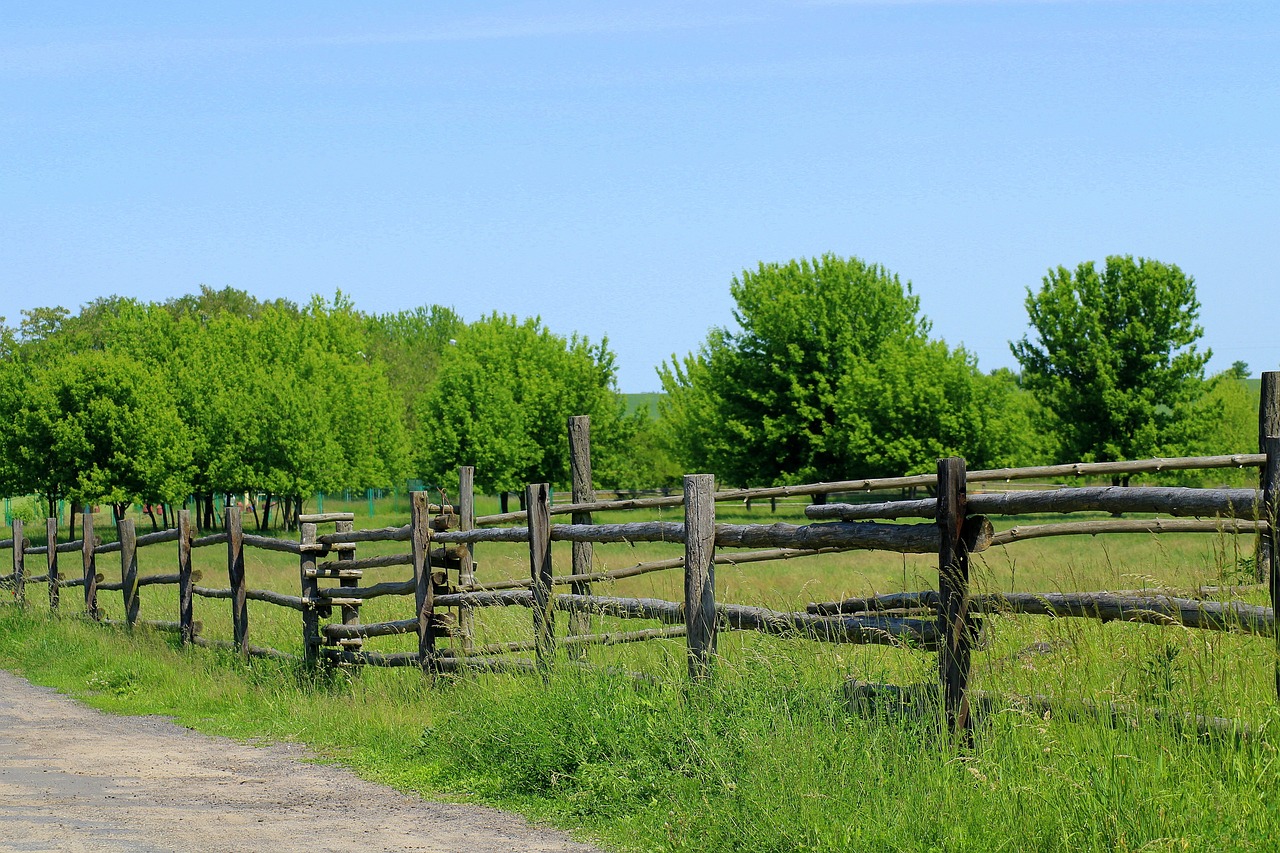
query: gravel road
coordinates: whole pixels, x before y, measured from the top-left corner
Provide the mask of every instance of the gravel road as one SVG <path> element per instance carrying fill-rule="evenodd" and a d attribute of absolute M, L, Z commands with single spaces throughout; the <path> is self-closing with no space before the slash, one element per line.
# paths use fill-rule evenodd
<path fill-rule="evenodd" d="M 257 747 L 195 733 L 162 718 L 110 716 L 0 670 L 0 851 L 424 851 L 601 853 L 596 848 L 572 842 L 565 834 L 533 826 L 520 817 L 481 807 L 424 802 L 360 779 L 342 768 L 306 763 L 304 749 L 294 746 Z"/>

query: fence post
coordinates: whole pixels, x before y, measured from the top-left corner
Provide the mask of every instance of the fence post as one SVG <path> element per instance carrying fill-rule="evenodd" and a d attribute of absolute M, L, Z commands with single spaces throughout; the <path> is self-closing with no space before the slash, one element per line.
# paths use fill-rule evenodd
<path fill-rule="evenodd" d="M 177 515 L 178 535 L 179 612 L 179 623 L 180 635 L 183 645 L 190 645 L 194 638 L 193 604 L 192 549 L 193 536 L 189 509 L 180 509 Z"/>
<path fill-rule="evenodd" d="M 319 625 L 320 616 L 319 612 L 320 598 L 316 570 L 317 560 L 314 548 L 317 541 L 317 525 L 313 522 L 301 522 L 299 526 L 300 542 L 300 585 L 303 604 L 302 616 L 304 663 L 311 667 L 317 666 L 320 659 L 319 651 L 321 644 Z"/>
<path fill-rule="evenodd" d="M 134 521 L 126 518 L 120 520 L 118 529 L 121 546 L 121 568 L 122 594 L 126 623 L 131 629 L 136 622 L 139 614 L 137 575 L 138 570 L 136 544 L 136 533 Z"/>
<path fill-rule="evenodd" d="M 247 588 L 245 572 L 242 518 L 242 512 L 239 506 L 232 504 L 225 508 L 225 525 L 228 536 L 228 545 L 227 558 L 229 584 L 232 591 L 232 615 L 233 643 L 238 653 L 243 657 L 248 657 L 248 631 Z"/>
<path fill-rule="evenodd" d="M 82 558 L 84 585 L 85 615 L 94 620 L 100 619 L 97 602 L 97 583 L 95 545 L 96 547 L 96 538 L 93 522 L 92 506 L 85 504 L 82 515 Z"/>
<path fill-rule="evenodd" d="M 46 533 L 48 577 L 49 581 L 48 585 L 49 603 L 51 611 L 57 612 L 60 600 L 58 556 L 56 548 L 57 542 L 57 530 L 58 522 L 57 518 L 47 518 L 46 523 Z"/>
<path fill-rule="evenodd" d="M 549 668 L 555 651 L 554 612 L 552 605 L 552 582 L 553 570 L 550 531 L 550 507 L 549 484 L 529 484 L 525 491 L 533 601 L 533 619 L 536 655 L 539 668 L 544 672 Z"/>
<path fill-rule="evenodd" d="M 460 466 L 459 471 L 458 513 L 460 531 L 469 531 L 475 529 L 474 466 Z M 474 607 L 464 605 L 459 608 L 459 633 L 463 654 L 469 656 L 474 652 L 475 638 Z M 475 583 L 473 551 L 474 545 L 460 545 L 457 549 L 459 564 L 459 586 L 464 588 Z"/>
<path fill-rule="evenodd" d="M 685 475 L 683 481 L 685 504 L 685 619 L 687 635 L 689 677 L 695 681 L 709 679 L 711 659 L 716 650 L 717 630 L 714 566 L 715 538 L 715 483 L 714 474 Z"/>
<path fill-rule="evenodd" d="M 1269 587 L 1273 611 L 1280 612 L 1280 532 L 1277 528 L 1280 517 L 1280 372 L 1270 371 L 1262 373 L 1261 395 L 1259 415 L 1259 434 L 1261 450 L 1267 457 L 1262 471 L 1263 517 L 1268 523 L 1268 531 L 1261 537 L 1256 554 L 1256 566 L 1260 577 L 1266 577 Z M 1277 696 L 1280 697 L 1280 657 L 1277 657 L 1275 679 Z M 1277 654 L 1280 655 L 1280 632 L 1276 634 Z"/>
<path fill-rule="evenodd" d="M 969 561 L 963 538 L 963 528 L 966 514 L 967 492 L 965 460 L 958 456 L 938 460 L 937 523 L 940 535 L 939 564 L 939 632 L 941 636 L 939 667 L 947 724 L 952 732 L 963 732 L 966 740 L 972 736 L 968 692 L 971 644 L 970 618 L 968 613 Z"/>
<path fill-rule="evenodd" d="M 25 601 L 25 567 L 24 524 L 22 519 L 15 516 L 11 518 L 13 543 L 12 557 L 13 573 L 13 593 L 16 604 L 22 605 Z"/>
<path fill-rule="evenodd" d="M 592 471 L 590 441 L 590 416 L 569 417 L 568 428 L 572 490 L 571 499 L 573 503 L 587 503 L 595 500 Z M 572 575 L 586 575 L 593 571 L 593 543 L 574 541 L 572 545 Z M 569 634 L 589 635 L 591 627 L 590 612 L 576 609 L 570 616 Z M 576 525 L 588 525 L 592 523 L 591 512 L 576 512 L 571 514 L 571 522 Z M 587 582 L 573 582 L 570 591 L 575 595 L 591 595 L 591 585 Z M 585 657 L 586 647 L 581 645 L 577 653 L 578 657 Z"/>
<path fill-rule="evenodd" d="M 413 491 L 411 495 L 411 538 L 412 560 L 415 583 L 415 595 L 420 666 L 424 674 L 434 674 L 437 668 L 433 620 L 434 594 L 430 557 L 431 539 L 429 495 L 424 491 Z"/>
<path fill-rule="evenodd" d="M 1276 510 L 1276 504 L 1267 500 L 1268 489 L 1272 495 L 1280 488 L 1280 463 L 1275 462 L 1268 448 L 1268 438 L 1280 435 L 1280 372 L 1268 371 L 1262 373 L 1259 412 L 1259 452 L 1268 455 L 1268 459 L 1261 471 L 1259 488 L 1264 493 L 1263 518 L 1273 518 Z M 1271 576 L 1275 550 L 1269 536 L 1260 535 L 1256 549 L 1255 578 L 1258 583 L 1267 583 Z"/>

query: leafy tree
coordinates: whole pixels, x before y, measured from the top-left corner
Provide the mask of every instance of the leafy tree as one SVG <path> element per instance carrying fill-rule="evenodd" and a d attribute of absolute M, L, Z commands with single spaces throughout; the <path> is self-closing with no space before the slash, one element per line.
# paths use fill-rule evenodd
<path fill-rule="evenodd" d="M 458 465 L 475 465 L 477 487 L 492 492 L 520 491 L 527 483 L 545 481 L 564 486 L 569 478 L 565 436 L 567 419 L 577 414 L 592 417 L 593 471 L 599 484 L 608 485 L 625 474 L 624 447 L 641 421 L 623 416 L 623 403 L 615 389 L 615 361 L 605 342 L 594 344 L 576 335 L 567 339 L 548 331 L 537 318 L 522 320 L 495 313 L 467 326 L 441 356 L 438 381 L 420 399 L 414 445 L 418 448 L 417 464 L 426 479 L 439 483 L 450 482 Z"/>
<path fill-rule="evenodd" d="M 746 486 L 893 474 L 930 469 L 939 455 L 962 452 L 974 467 L 1011 461 L 1018 445 L 997 401 L 1010 394 L 1009 384 L 982 376 L 969 353 L 929 338 L 929 326 L 910 287 L 882 267 L 829 255 L 783 264 L 764 264 L 732 280 L 736 329 L 713 328 L 699 352 L 664 364 L 659 373 L 666 395 L 660 404 L 666 442 L 685 466 L 713 471 L 726 480 Z"/>
<path fill-rule="evenodd" d="M 367 317 L 365 321 L 366 352 L 371 360 L 384 364 L 388 382 L 401 399 L 403 416 L 407 428 L 411 431 L 416 427 L 416 402 L 436 379 L 442 354 L 465 326 L 461 317 L 451 309 L 437 304 L 398 312 Z"/>
<path fill-rule="evenodd" d="M 1026 304 L 1033 335 L 1010 345 L 1023 369 L 1023 382 L 1055 418 L 1055 432 L 1060 440 L 1060 453 L 1069 459 L 1110 461 L 1181 452 L 1187 433 L 1187 421 L 1203 388 L 1204 366 L 1211 354 L 1197 352 L 1196 343 L 1204 332 L 1197 321 L 1199 308 L 1192 279 L 1176 266 L 1129 256 L 1110 256 L 1100 271 L 1090 262 L 1081 263 L 1074 272 L 1062 267 L 1050 271 L 1037 293 L 1027 292 Z"/>

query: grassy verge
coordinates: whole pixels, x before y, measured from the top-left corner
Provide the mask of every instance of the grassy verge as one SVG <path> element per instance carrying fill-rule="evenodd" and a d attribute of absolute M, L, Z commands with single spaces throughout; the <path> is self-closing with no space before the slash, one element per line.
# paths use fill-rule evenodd
<path fill-rule="evenodd" d="M 1280 823 L 1280 770 L 1271 741 L 1206 743 L 1155 722 L 1117 728 L 1060 721 L 1010 710 L 993 718 L 968 753 L 956 752 L 927 725 L 894 719 L 863 720 L 847 713 L 840 698 L 840 678 L 894 665 L 893 678 L 927 677 L 933 656 L 900 654 L 896 666 L 877 650 L 814 650 L 808 645 L 738 637 L 729 644 L 712 687 L 691 689 L 683 684 L 678 645 L 650 662 L 652 683 L 605 675 L 558 671 L 549 681 L 505 676 L 468 677 L 429 685 L 408 672 L 367 671 L 317 682 L 287 665 L 267 662 L 244 664 L 217 652 L 180 650 L 158 634 L 117 630 L 27 609 L 0 607 L 0 663 L 113 712 L 165 714 L 206 733 L 307 743 L 321 755 L 405 791 L 499 805 L 590 834 L 617 850 L 952 850 L 1271 849 Z M 1144 688 L 1174 711 L 1192 708 L 1200 686 L 1216 676 L 1179 668 L 1152 672 Z M 1078 626 L 1077 655 L 1102 654 L 1110 627 Z M 1107 677 L 1084 666 L 1067 693 L 1083 695 Z M 1249 717 L 1274 730 L 1277 715 L 1260 700 Z M 1000 668 L 986 669 L 988 684 L 998 687 Z M 1113 626 L 1150 634 L 1149 626 Z"/>

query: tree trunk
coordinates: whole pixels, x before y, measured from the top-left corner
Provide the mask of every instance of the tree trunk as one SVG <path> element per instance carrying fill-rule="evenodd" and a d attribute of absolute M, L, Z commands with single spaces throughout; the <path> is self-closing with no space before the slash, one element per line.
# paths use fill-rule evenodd
<path fill-rule="evenodd" d="M 72 542 L 76 539 L 75 535 L 77 512 L 77 506 L 73 501 L 69 508 L 70 515 L 69 520 L 69 538 Z"/>
<path fill-rule="evenodd" d="M 273 496 L 271 492 L 267 491 L 265 495 L 264 500 L 264 504 L 260 528 L 260 532 L 266 532 L 269 526 L 271 509 Z"/>
<path fill-rule="evenodd" d="M 154 532 L 158 532 L 160 528 L 154 512 L 154 505 L 148 503 L 144 505 L 146 514 L 148 515 Z"/>
<path fill-rule="evenodd" d="M 112 505 L 114 519 L 118 527 L 119 523 L 124 519 L 129 503 L 127 502 L 114 502 Z"/>
<path fill-rule="evenodd" d="M 499 493 L 500 503 L 500 513 L 505 514 L 509 512 L 509 492 L 504 490 Z"/>

